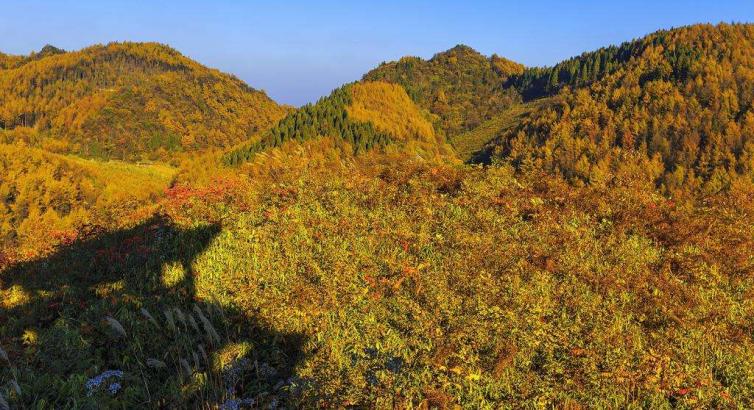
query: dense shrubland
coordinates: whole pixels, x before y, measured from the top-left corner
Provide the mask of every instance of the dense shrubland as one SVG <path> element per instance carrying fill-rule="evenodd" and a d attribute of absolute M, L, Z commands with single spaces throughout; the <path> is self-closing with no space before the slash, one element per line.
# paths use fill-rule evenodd
<path fill-rule="evenodd" d="M 51 285 L 35 263 L 3 272 L 3 340 L 23 391 L 20 402 L 44 400 L 59 405 L 86 399 L 84 382 L 106 369 L 120 369 L 128 375 L 113 403 L 219 403 L 229 398 L 215 382 L 223 373 L 221 363 L 241 356 L 266 369 L 263 377 L 253 370 L 234 386 L 234 397 L 297 407 L 389 406 L 486 407 L 529 405 L 608 407 L 680 405 L 686 407 L 751 406 L 754 343 L 748 337 L 754 307 L 749 297 L 754 259 L 754 187 L 739 180 L 725 194 L 705 195 L 688 192 L 670 199 L 655 189 L 656 172 L 640 159 L 624 158 L 624 167 L 601 183 L 577 187 L 540 169 L 518 174 L 509 166 L 481 168 L 422 161 L 407 153 L 369 153 L 356 157 L 335 138 L 282 145 L 244 165 L 240 173 L 204 186 L 174 185 L 161 204 L 162 219 L 132 230 L 98 237 L 62 248 L 46 262 L 51 272 L 78 272 L 86 286 Z M 191 311 L 193 302 L 225 312 L 212 314 L 222 342 L 186 326 L 187 339 L 176 339 L 161 312 L 174 307 Z M 209 361 L 190 359 L 200 343 L 209 351 Z M 128 336 L 111 331 L 106 316 L 116 319 Z M 52 348 L 62 337 L 78 341 L 62 351 Z M 166 369 L 151 369 L 145 362 L 153 356 L 166 364 Z M 160 331 L 139 311 L 143 306 L 156 317 Z M 45 372 L 44 388 L 35 383 L 34 369 Z M 82 310 L 69 307 L 80 300 L 88 306 Z M 78 357 L 76 370 L 70 369 L 70 357 Z"/>

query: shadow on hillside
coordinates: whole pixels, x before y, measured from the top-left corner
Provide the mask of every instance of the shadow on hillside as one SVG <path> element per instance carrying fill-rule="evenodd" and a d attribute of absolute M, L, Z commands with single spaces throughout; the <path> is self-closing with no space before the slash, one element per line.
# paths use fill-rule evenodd
<path fill-rule="evenodd" d="M 467 164 L 476 165 L 480 164 L 485 165 L 490 165 L 492 161 L 492 155 L 491 148 L 485 147 L 480 150 L 475 151 L 465 163 Z"/>
<path fill-rule="evenodd" d="M 217 328 L 221 340 L 204 342 L 212 351 L 220 352 L 237 346 L 237 342 L 247 342 L 255 348 L 235 358 L 253 364 L 254 369 L 241 369 L 249 375 L 240 377 L 238 383 L 231 387 L 247 391 L 249 383 L 256 386 L 255 391 L 273 390 L 289 380 L 302 356 L 304 337 L 299 334 L 282 334 L 259 322 L 250 314 L 201 300 L 197 297 L 192 266 L 194 261 L 220 232 L 220 225 L 209 225 L 191 229 L 181 229 L 160 218 L 155 218 L 131 229 L 89 235 L 89 239 L 81 240 L 63 247 L 49 257 L 12 266 L 0 272 L 0 288 L 6 296 L 0 303 L 0 342 L 8 351 L 12 361 L 46 377 L 58 376 L 62 381 L 77 373 L 90 377 L 105 368 L 124 368 L 123 358 L 127 340 L 142 338 L 144 354 L 169 361 L 163 345 L 177 339 L 165 329 L 171 321 L 181 331 L 181 321 L 187 334 L 192 331 L 188 320 L 168 319 L 164 312 L 179 309 L 186 313 L 201 310 Z M 129 336 L 120 339 L 104 319 L 109 316 L 119 319 Z M 203 330 L 199 314 L 192 313 L 198 325 L 195 338 L 201 338 Z M 142 307 L 153 314 L 153 322 L 140 312 Z M 163 378 L 175 377 L 175 373 L 163 374 Z M 260 377 L 260 364 L 266 369 Z M 39 398 L 28 397 L 31 403 Z"/>

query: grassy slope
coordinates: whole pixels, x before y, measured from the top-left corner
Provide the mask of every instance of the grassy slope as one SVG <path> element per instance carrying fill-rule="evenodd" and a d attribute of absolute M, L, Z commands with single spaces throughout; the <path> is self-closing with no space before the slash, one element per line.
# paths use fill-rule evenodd
<path fill-rule="evenodd" d="M 137 164 L 114 160 L 108 161 L 99 161 L 81 158 L 71 155 L 62 157 L 85 170 L 93 176 L 106 193 L 116 196 L 134 194 L 141 192 L 153 195 L 166 189 L 176 172 L 176 168 L 160 163 L 145 163 Z"/>
<path fill-rule="evenodd" d="M 514 105 L 496 116 L 470 131 L 460 134 L 450 139 L 452 145 L 461 159 L 465 162 L 486 162 L 488 156 L 484 150 L 488 143 L 492 141 L 496 138 L 515 128 L 520 124 L 521 120 L 538 107 L 545 103 L 542 101 L 534 101 L 532 102 Z"/>
<path fill-rule="evenodd" d="M 316 140 L 278 154 L 257 156 L 258 173 L 198 189 L 177 187 L 170 191 L 163 208 L 168 218 L 61 247 L 55 255 L 0 273 L 0 342 L 8 351 L 24 394 L 12 402 L 30 405 L 47 399 L 48 406 L 93 405 L 214 405 L 233 398 L 254 398 L 263 406 L 274 400 L 293 407 L 442 407 L 457 404 L 472 408 L 508 406 L 665 407 L 673 404 L 688 407 L 750 406 L 754 401 L 754 345 L 747 335 L 754 309 L 750 301 L 752 229 L 752 187 L 744 185 L 725 196 L 668 200 L 657 193 L 638 167 L 615 177 L 621 184 L 577 188 L 545 175 L 517 179 L 507 168 L 469 168 L 417 161 L 413 155 L 368 153 L 356 158 L 338 158 L 321 151 Z M 87 398 L 84 382 L 107 368 L 124 370 L 123 390 L 114 396 L 101 391 Z M 220 334 L 176 320 L 175 307 L 199 320 L 195 302 Z M 223 380 L 223 364 L 246 366 L 238 379 Z M 163 369 L 145 365 L 150 357 L 166 363 Z M 109 315 L 118 320 L 126 334 L 104 320 Z M 143 306 L 155 319 L 154 323 L 139 311 Z"/>

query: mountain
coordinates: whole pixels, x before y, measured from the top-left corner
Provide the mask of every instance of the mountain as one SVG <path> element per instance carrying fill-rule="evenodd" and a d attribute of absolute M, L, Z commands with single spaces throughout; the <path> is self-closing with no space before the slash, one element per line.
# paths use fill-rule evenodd
<path fill-rule="evenodd" d="M 232 150 L 225 157 L 226 164 L 235 165 L 251 159 L 255 153 L 279 146 L 289 141 L 301 142 L 320 137 L 332 137 L 340 139 L 358 152 L 389 145 L 409 145 L 432 152 L 437 152 L 442 149 L 444 142 L 436 135 L 433 127 L 427 116 L 408 96 L 402 86 L 378 81 L 366 81 L 347 85 L 336 90 L 329 96 L 321 99 L 316 104 L 309 104 L 290 114 L 259 138 Z"/>
<path fill-rule="evenodd" d="M 67 53 L 50 45 L 27 57 L 0 56 L 0 130 L 5 130 L 5 141 L 23 138 L 36 145 L 60 152 L 70 152 L 92 157 L 125 159 L 166 158 L 175 152 L 194 151 L 214 147 L 228 147 L 247 139 L 252 135 L 268 128 L 284 116 L 289 109 L 278 105 L 262 92 L 254 89 L 234 77 L 200 65 L 167 46 L 154 43 L 110 43 Z M 33 132 L 21 130 L 32 127 Z"/>
<path fill-rule="evenodd" d="M 738 175 L 751 175 L 754 169 L 754 87 L 754 24 L 722 24 L 717 26 L 699 25 L 660 31 L 625 44 L 584 54 L 548 69 L 527 70 L 521 76 L 512 78 L 508 86 L 518 87 L 522 95 L 550 96 L 538 101 L 534 108 L 513 125 L 501 130 L 488 126 L 476 139 L 492 141 L 476 157 L 507 161 L 518 167 L 540 167 L 549 172 L 561 173 L 572 181 L 591 182 L 599 180 L 610 170 L 620 166 L 626 153 L 658 160 L 657 182 L 671 189 L 705 185 L 714 190 L 726 188 Z"/>
<path fill-rule="evenodd" d="M 430 111 L 438 117 L 435 122 L 438 130 L 450 137 L 462 132 L 472 129 L 521 100 L 516 89 L 503 87 L 504 83 L 512 76 L 520 74 L 524 71 L 524 66 L 495 55 L 488 58 L 467 46 L 459 45 L 451 49 L 437 54 L 427 61 L 417 57 L 405 57 L 395 62 L 384 63 L 363 76 L 364 81 L 384 81 L 402 85 L 411 98 L 420 106 Z"/>

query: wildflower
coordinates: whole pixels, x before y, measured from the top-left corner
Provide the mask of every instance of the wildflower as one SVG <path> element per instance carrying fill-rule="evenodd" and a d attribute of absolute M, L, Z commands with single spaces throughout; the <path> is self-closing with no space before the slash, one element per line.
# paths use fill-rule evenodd
<path fill-rule="evenodd" d="M 251 369 L 251 363 L 249 359 L 245 358 L 240 358 L 224 366 L 222 371 L 224 380 L 227 385 L 233 386 L 239 382 L 244 371 Z"/>
<path fill-rule="evenodd" d="M 87 396 L 91 396 L 105 381 L 112 378 L 119 379 L 123 377 L 123 371 L 119 370 L 107 370 L 99 375 L 94 377 L 90 379 L 86 382 L 85 386 L 87 390 Z M 113 385 L 117 384 L 117 389 L 116 387 L 115 392 L 120 389 L 120 383 L 115 382 L 109 385 L 111 386 L 107 389 L 113 394 L 112 391 Z"/>
<path fill-rule="evenodd" d="M 108 388 L 108 392 L 112 395 L 115 395 L 120 390 L 121 386 L 121 384 L 117 382 L 113 383 L 111 383 Z"/>
<path fill-rule="evenodd" d="M 257 373 L 260 378 L 267 379 L 274 379 L 277 375 L 277 369 L 271 366 L 266 362 L 262 362 L 261 364 L 257 364 Z"/>
<path fill-rule="evenodd" d="M 222 404 L 220 408 L 222 410 L 238 410 L 240 407 L 240 400 L 236 399 L 229 399 Z"/>

